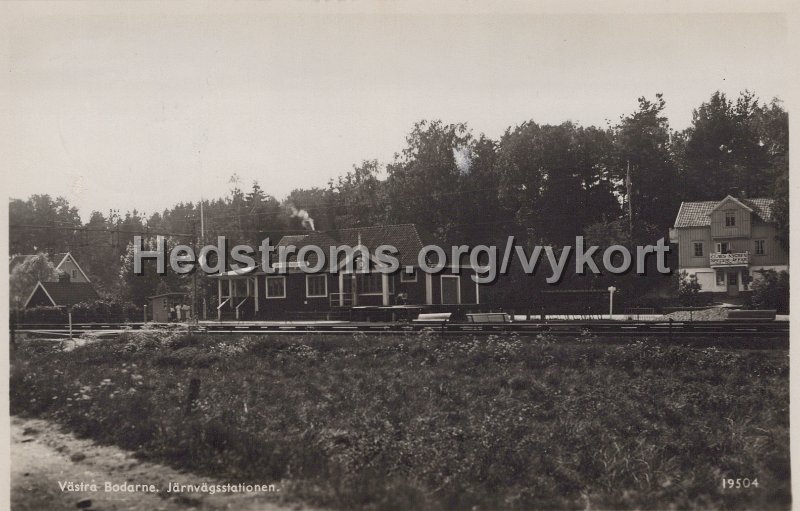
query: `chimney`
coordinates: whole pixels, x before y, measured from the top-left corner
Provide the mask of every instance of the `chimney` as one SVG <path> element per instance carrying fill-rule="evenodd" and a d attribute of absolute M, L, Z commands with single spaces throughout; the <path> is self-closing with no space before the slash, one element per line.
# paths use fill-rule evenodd
<path fill-rule="evenodd" d="M 747 194 L 745 189 L 737 187 L 732 187 L 728 189 L 728 195 L 729 195 L 735 198 L 741 199 L 745 199 L 747 198 Z"/>

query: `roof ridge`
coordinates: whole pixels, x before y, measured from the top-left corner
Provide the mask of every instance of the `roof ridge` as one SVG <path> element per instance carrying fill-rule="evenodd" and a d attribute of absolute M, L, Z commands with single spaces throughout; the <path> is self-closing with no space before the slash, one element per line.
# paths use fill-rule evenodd
<path fill-rule="evenodd" d="M 677 228 L 686 227 L 701 227 L 710 225 L 710 214 L 721 206 L 725 200 L 731 199 L 736 201 L 743 207 L 749 210 L 754 215 L 761 220 L 765 222 L 774 222 L 773 209 L 775 200 L 768 197 L 759 197 L 739 199 L 731 196 L 727 196 L 720 200 L 694 201 L 682 201 L 674 223 L 673 227 Z"/>
<path fill-rule="evenodd" d="M 376 225 L 365 226 L 353 227 L 349 227 L 334 229 L 327 231 L 315 231 L 318 232 L 333 232 L 349 230 L 370 229 L 384 228 L 393 227 L 401 227 L 408 226 L 416 228 L 416 223 L 407 222 L 407 223 L 394 224 Z"/>

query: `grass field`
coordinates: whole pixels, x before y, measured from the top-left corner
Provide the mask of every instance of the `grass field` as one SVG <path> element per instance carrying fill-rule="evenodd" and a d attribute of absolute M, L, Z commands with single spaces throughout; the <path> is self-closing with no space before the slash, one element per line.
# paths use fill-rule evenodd
<path fill-rule="evenodd" d="M 11 413 L 53 419 L 82 435 L 137 451 L 144 457 L 235 481 L 282 482 L 290 496 L 339 509 L 400 509 L 731 508 L 784 509 L 790 506 L 788 353 L 784 351 L 729 351 L 659 346 L 655 340 L 608 346 L 584 337 L 571 344 L 545 337 L 440 338 L 430 333 L 380 338 L 355 335 L 351 337 L 208 337 L 145 331 L 63 352 L 42 344 L 26 343 L 17 351 L 11 374 Z M 722 489 L 722 478 L 758 478 L 758 488 Z"/>

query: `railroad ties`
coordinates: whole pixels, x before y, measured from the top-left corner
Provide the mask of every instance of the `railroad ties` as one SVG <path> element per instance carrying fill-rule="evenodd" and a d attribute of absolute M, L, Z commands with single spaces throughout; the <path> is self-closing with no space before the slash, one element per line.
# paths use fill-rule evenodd
<path fill-rule="evenodd" d="M 350 334 L 357 332 L 378 334 L 401 333 L 429 330 L 446 335 L 466 334 L 483 335 L 510 333 L 525 336 L 544 334 L 563 336 L 590 335 L 600 337 L 666 337 L 673 338 L 690 337 L 721 338 L 733 336 L 757 339 L 789 339 L 789 321 L 783 321 L 633 321 L 605 320 L 583 321 L 558 320 L 554 321 L 522 321 L 502 323 L 461 323 L 437 321 L 390 322 L 237 322 L 202 322 L 196 329 L 210 333 L 232 333 L 237 332 L 260 333 L 305 333 Z M 110 323 L 73 324 L 74 335 L 89 331 L 105 331 L 109 332 L 141 329 L 144 324 L 138 323 L 114 324 Z M 16 332 L 63 332 L 69 329 L 67 325 L 19 324 Z"/>

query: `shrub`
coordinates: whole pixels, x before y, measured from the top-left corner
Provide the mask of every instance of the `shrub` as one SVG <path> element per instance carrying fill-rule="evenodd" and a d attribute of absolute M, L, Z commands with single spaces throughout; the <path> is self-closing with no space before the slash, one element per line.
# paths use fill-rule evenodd
<path fill-rule="evenodd" d="M 695 274 L 690 275 L 684 270 L 677 274 L 677 294 L 680 305 L 689 306 L 695 306 L 700 305 L 705 301 L 700 294 L 701 287 Z"/>
<path fill-rule="evenodd" d="M 751 306 L 757 309 L 776 309 L 779 313 L 788 314 L 789 310 L 789 274 L 785 271 L 777 272 L 773 270 L 758 270 L 759 276 L 754 279 L 752 286 Z"/>
<path fill-rule="evenodd" d="M 141 321 L 143 316 L 143 312 L 142 307 L 139 307 L 132 303 L 113 299 L 109 300 L 98 300 L 78 303 L 72 306 L 73 321 L 78 323 L 85 322 L 118 322 Z"/>
<path fill-rule="evenodd" d="M 61 324 L 68 322 L 68 317 L 66 312 L 62 307 L 48 306 L 39 306 L 24 310 L 24 322 L 29 323 L 38 323 Z"/>

